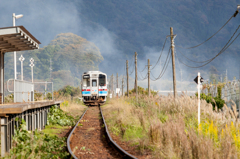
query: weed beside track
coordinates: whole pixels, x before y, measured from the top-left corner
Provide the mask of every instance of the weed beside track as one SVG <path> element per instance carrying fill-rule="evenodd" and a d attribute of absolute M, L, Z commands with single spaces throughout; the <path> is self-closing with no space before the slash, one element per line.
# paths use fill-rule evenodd
<path fill-rule="evenodd" d="M 154 97 L 140 96 L 137 101 L 134 96 L 127 98 L 112 99 L 108 105 L 101 107 L 110 132 L 117 140 L 117 144 L 121 146 L 121 143 L 129 143 L 126 145 L 130 145 L 139 153 L 136 155 L 132 153 L 136 157 L 142 156 L 146 159 L 151 151 L 151 158 L 198 158 L 202 159 L 207 158 L 217 158 L 221 159 L 230 158 L 239 158 L 240 154 L 240 121 L 235 117 L 237 114 L 236 109 L 236 105 L 232 104 L 232 110 L 224 106 L 223 110 L 217 109 L 213 110 L 212 105 L 201 99 L 201 124 L 198 126 L 197 114 L 198 110 L 198 101 L 196 97 L 190 97 L 184 94 L 174 100 L 173 96 Z"/>

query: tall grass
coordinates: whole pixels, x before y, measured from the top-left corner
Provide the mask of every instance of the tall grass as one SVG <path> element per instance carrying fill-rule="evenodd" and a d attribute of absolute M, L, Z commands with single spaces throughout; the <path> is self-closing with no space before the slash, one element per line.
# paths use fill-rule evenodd
<path fill-rule="evenodd" d="M 152 158 L 233 158 L 238 158 L 240 155 L 240 126 L 237 117 L 236 105 L 233 104 L 232 110 L 225 105 L 223 109 L 224 110 L 212 109 L 212 105 L 201 99 L 201 123 L 199 126 L 197 119 L 198 102 L 196 97 L 190 97 L 183 94 L 175 99 L 170 94 L 169 96 L 153 97 L 140 96 L 137 103 L 134 96 L 128 98 L 114 99 L 108 105 L 103 107 L 103 111 L 110 130 L 113 134 L 118 135 L 125 141 L 128 141 L 135 145 L 138 145 L 140 152 L 144 154 L 145 150 L 152 150 Z"/>

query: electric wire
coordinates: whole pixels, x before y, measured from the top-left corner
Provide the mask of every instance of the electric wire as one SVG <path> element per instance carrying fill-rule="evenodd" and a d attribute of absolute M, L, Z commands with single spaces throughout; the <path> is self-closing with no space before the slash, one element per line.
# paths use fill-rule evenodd
<path fill-rule="evenodd" d="M 134 66 L 130 74 L 128 75 L 131 75 L 134 71 Z"/>
<path fill-rule="evenodd" d="M 224 25 L 215 33 L 203 42 L 197 45 L 190 47 L 184 49 L 190 49 L 195 48 L 203 44 L 209 40 L 213 37 L 227 25 L 225 24 L 228 24 L 231 19 L 237 15 L 238 11 L 237 11 L 233 14 L 235 15 L 232 15 Z"/>
<path fill-rule="evenodd" d="M 132 61 L 129 61 L 130 66 L 128 67 L 131 68 L 131 67 L 134 62 L 134 54 L 132 57 Z"/>
<path fill-rule="evenodd" d="M 139 72 L 140 76 L 137 76 L 140 77 L 140 80 L 145 80 L 147 78 L 148 73 L 145 75 L 145 77 L 141 74 L 141 72 Z M 141 77 L 140 77 L 141 76 Z"/>
<path fill-rule="evenodd" d="M 169 62 L 170 64 L 170 59 L 172 58 L 169 58 L 166 66 L 164 70 L 163 71 L 163 72 L 159 78 L 155 80 L 152 81 L 155 81 L 159 79 L 162 78 L 166 71 L 168 67 Z M 171 56 L 170 55 L 170 57 L 171 57 Z"/>
<path fill-rule="evenodd" d="M 165 47 L 166 42 L 168 37 L 166 37 L 165 41 L 163 46 L 159 57 L 157 62 L 156 63 L 150 70 L 153 70 L 156 66 L 160 60 L 161 57 L 164 49 Z"/>
<path fill-rule="evenodd" d="M 143 72 L 145 69 L 146 67 L 146 65 L 142 71 L 138 71 L 140 72 Z"/>
<path fill-rule="evenodd" d="M 213 57 L 213 58 L 203 61 L 195 61 L 190 59 L 183 54 L 182 53 L 180 50 L 178 50 L 182 56 L 189 60 L 190 61 L 197 63 L 203 63 L 208 62 L 214 58 L 216 57 Z M 226 47 L 226 46 L 231 40 L 234 36 L 240 27 L 240 24 L 237 29 L 236 29 L 234 33 L 228 42 L 224 47 Z M 179 48 L 181 47 L 177 46 L 175 47 L 179 47 Z M 221 52 L 223 50 L 222 48 Z"/>
<path fill-rule="evenodd" d="M 141 79 L 139 75 L 138 77 L 138 80 L 141 81 L 145 80 L 146 78 L 147 80 L 148 74 L 146 74 L 144 78 L 141 74 Z"/>
<path fill-rule="evenodd" d="M 162 77 L 162 75 L 168 64 L 167 64 L 169 61 L 171 56 L 170 53 L 171 55 L 170 49 L 171 51 L 171 47 L 169 47 L 169 49 L 167 57 L 162 70 L 160 74 L 157 78 L 156 80 Z M 168 62 L 167 63 L 167 61 L 168 61 Z"/>
<path fill-rule="evenodd" d="M 232 40 L 232 41 L 229 45 L 229 43 L 234 35 L 230 38 L 226 45 L 222 48 L 220 52 L 208 62 L 205 64 L 200 66 L 194 67 L 188 65 L 183 62 L 178 58 L 179 61 L 186 66 L 192 68 L 199 68 L 204 66 L 208 64 L 221 54 L 230 46 L 231 46 L 233 42 L 237 39 L 240 34 L 240 33 L 234 38 L 236 39 Z"/>
<path fill-rule="evenodd" d="M 170 59 L 171 56 L 168 56 L 172 53 L 170 53 L 171 47 L 169 47 L 169 49 L 167 57 L 162 70 L 161 71 L 161 72 L 157 78 L 151 80 L 154 81 L 155 81 L 161 78 L 164 74 L 168 66 Z"/>

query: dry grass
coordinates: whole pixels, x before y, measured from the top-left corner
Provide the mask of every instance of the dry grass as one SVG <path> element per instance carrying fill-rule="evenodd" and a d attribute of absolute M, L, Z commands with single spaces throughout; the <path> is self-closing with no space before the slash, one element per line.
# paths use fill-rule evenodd
<path fill-rule="evenodd" d="M 64 111 L 68 113 L 74 117 L 81 116 L 86 108 L 87 108 L 81 101 L 76 98 L 74 98 L 71 102 L 71 98 L 69 97 L 61 97 L 56 100 L 61 101 L 63 101 L 60 106 L 60 108 Z"/>
<path fill-rule="evenodd" d="M 153 158 L 201 158 L 199 159 L 212 158 L 239 158 L 240 152 L 240 129 L 237 117 L 236 105 L 233 104 L 232 109 L 225 106 L 223 110 L 213 110 L 212 105 L 203 100 L 201 102 L 201 123 L 198 127 L 197 114 L 198 105 L 197 98 L 183 95 L 174 100 L 173 96 L 159 97 L 152 97 L 140 96 L 137 103 L 135 97 L 116 99 L 112 99 L 107 106 L 103 107 L 104 115 L 109 126 L 110 131 L 115 134 L 121 136 L 121 138 L 139 146 L 140 152 L 144 154 L 144 150 L 152 150 L 152 154 Z"/>

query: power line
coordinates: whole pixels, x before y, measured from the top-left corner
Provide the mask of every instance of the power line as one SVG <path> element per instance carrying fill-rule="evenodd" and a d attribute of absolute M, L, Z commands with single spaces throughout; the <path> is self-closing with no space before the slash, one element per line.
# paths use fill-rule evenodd
<path fill-rule="evenodd" d="M 197 45 L 190 47 L 184 49 L 190 49 L 195 48 L 203 44 L 209 40 L 213 37 L 227 25 L 225 24 L 228 24 L 230 20 L 231 20 L 234 16 L 235 18 L 238 13 L 238 9 L 228 20 L 219 30 L 207 39 L 203 42 Z"/>
<path fill-rule="evenodd" d="M 134 62 L 134 54 L 132 57 L 132 61 L 131 62 L 129 61 L 130 66 L 128 67 L 129 69 L 133 66 Z"/>
<path fill-rule="evenodd" d="M 160 60 L 161 57 L 166 43 L 168 36 L 166 38 L 163 46 L 159 57 L 157 62 L 156 63 L 150 70 L 153 70 Z"/>
<path fill-rule="evenodd" d="M 182 56 L 189 60 L 190 61 L 197 63 L 203 63 L 208 62 L 214 58 L 216 57 L 213 57 L 213 58 L 203 61 L 195 61 L 190 59 L 183 54 L 182 53 L 180 50 L 178 50 Z M 237 29 L 236 29 L 234 33 L 228 42 L 223 48 L 221 51 L 222 51 L 231 40 L 234 36 L 240 27 L 240 24 Z M 181 48 L 178 46 L 177 46 L 177 47 Z"/>
<path fill-rule="evenodd" d="M 240 33 L 234 38 L 236 39 L 232 40 L 232 41 L 229 45 L 229 43 L 233 37 L 234 35 L 231 37 L 227 43 L 221 50 L 218 54 L 205 64 L 200 66 L 194 67 L 188 65 L 183 62 L 178 58 L 179 61 L 186 66 L 192 68 L 199 68 L 204 66 L 208 64 L 221 54 L 230 46 L 231 46 L 233 42 L 237 39 L 240 34 Z"/>
<path fill-rule="evenodd" d="M 144 78 L 140 72 L 141 78 L 138 77 L 139 82 L 140 81 L 144 81 L 143 80 L 147 79 L 147 75 L 148 75 L 147 73 L 145 77 Z"/>
<path fill-rule="evenodd" d="M 138 71 L 140 72 L 143 72 L 145 69 L 146 67 L 146 65 L 142 71 Z"/>
<path fill-rule="evenodd" d="M 154 79 L 150 79 L 154 81 L 155 81 L 161 78 L 164 74 L 168 66 L 170 59 L 171 56 L 168 56 L 172 53 L 170 53 L 171 47 L 169 47 L 169 49 L 167 57 L 162 70 L 158 77 Z"/>
<path fill-rule="evenodd" d="M 130 74 L 128 75 L 131 75 L 134 71 L 134 66 Z"/>

